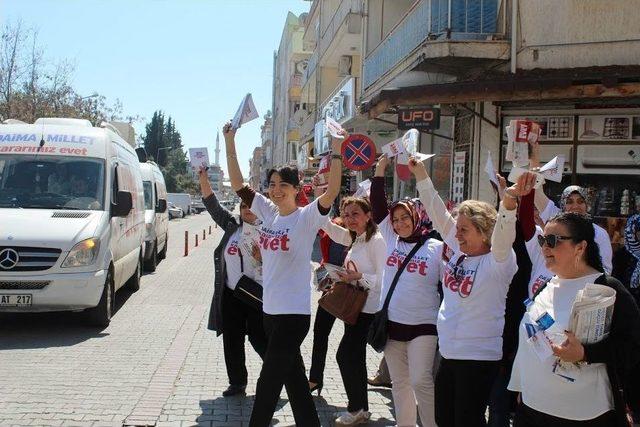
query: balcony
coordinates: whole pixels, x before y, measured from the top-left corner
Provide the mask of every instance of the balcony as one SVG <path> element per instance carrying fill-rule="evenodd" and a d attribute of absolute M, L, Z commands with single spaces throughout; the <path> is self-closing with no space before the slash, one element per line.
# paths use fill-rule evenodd
<path fill-rule="evenodd" d="M 441 59 L 446 57 L 466 60 L 473 59 L 503 60 L 509 58 L 508 42 L 495 40 L 505 36 L 498 29 L 499 13 L 498 0 L 422 0 L 411 9 L 404 18 L 390 33 L 365 59 L 363 69 L 363 89 L 371 86 L 401 63 L 406 63 L 407 67 L 415 66 L 422 61 L 432 59 Z"/>
<path fill-rule="evenodd" d="M 313 137 L 316 121 L 316 113 L 317 112 L 313 111 L 304 119 L 299 129 L 300 131 L 301 141 L 305 141 Z"/>
<path fill-rule="evenodd" d="M 316 69 L 318 64 L 319 55 L 319 51 L 317 48 L 309 59 L 303 77 L 301 86 L 304 88 L 308 84 L 309 80 L 313 75 Z"/>
<path fill-rule="evenodd" d="M 342 0 L 326 28 L 320 35 L 320 39 L 318 43 L 319 58 L 322 58 L 332 43 L 336 38 L 340 38 L 346 34 L 351 34 L 353 35 L 361 33 L 362 13 L 362 4 L 361 0 Z"/>

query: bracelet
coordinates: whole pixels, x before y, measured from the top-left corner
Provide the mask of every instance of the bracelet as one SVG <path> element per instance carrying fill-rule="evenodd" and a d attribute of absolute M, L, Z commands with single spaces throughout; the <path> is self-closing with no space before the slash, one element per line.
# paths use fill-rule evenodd
<path fill-rule="evenodd" d="M 226 156 L 228 158 L 237 158 L 237 157 L 235 153 L 227 153 Z"/>
<path fill-rule="evenodd" d="M 339 154 L 332 154 L 331 158 L 332 160 L 336 159 L 338 160 L 342 160 L 342 156 Z"/>

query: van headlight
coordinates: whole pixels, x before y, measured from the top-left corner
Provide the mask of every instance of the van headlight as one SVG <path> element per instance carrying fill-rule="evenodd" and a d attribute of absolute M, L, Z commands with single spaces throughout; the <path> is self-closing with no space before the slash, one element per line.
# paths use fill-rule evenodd
<path fill-rule="evenodd" d="M 98 239 L 90 238 L 76 244 L 69 252 L 61 266 L 61 268 L 87 266 L 93 264 L 97 257 L 99 251 L 100 243 Z"/>

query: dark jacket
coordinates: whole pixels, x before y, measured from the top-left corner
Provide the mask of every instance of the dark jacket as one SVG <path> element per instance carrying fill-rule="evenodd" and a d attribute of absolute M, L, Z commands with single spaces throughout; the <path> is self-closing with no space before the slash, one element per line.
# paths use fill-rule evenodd
<path fill-rule="evenodd" d="M 214 293 L 211 305 L 208 323 L 208 329 L 216 331 L 218 335 L 222 334 L 222 306 L 224 291 L 227 280 L 227 275 L 224 257 L 224 250 L 230 238 L 237 230 L 241 225 L 240 220 L 233 215 L 230 211 L 221 206 L 214 194 L 202 200 L 212 218 L 224 232 L 224 234 L 219 244 L 214 251 Z"/>

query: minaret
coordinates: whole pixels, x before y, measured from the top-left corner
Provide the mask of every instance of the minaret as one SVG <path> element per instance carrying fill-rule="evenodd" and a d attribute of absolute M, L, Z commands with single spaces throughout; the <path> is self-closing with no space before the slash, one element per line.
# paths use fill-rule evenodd
<path fill-rule="evenodd" d="M 219 145 L 219 131 L 218 131 L 216 139 L 215 158 L 215 163 L 213 163 L 217 166 L 219 166 L 219 154 L 220 150 Z"/>

